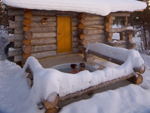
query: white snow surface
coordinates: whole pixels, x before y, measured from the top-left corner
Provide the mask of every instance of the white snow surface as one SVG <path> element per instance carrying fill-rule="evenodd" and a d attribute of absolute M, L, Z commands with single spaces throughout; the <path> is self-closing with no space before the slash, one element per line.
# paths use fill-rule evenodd
<path fill-rule="evenodd" d="M 5 4 L 9 6 L 21 8 L 31 9 L 48 10 L 53 10 L 70 11 L 83 12 L 95 14 L 106 16 L 107 15 L 111 12 L 124 11 L 129 11 L 131 12 L 137 10 L 145 9 L 147 5 L 146 4 L 146 3 L 134 0 L 3 0 L 4 4 Z"/>

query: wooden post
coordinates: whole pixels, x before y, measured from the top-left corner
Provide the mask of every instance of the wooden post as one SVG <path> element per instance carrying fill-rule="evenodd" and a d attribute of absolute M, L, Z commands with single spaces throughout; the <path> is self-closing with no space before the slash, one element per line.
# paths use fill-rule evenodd
<path fill-rule="evenodd" d="M 31 17 L 32 19 L 32 15 L 31 10 L 26 10 L 26 12 L 24 14 L 24 18 L 23 22 L 24 26 L 23 28 L 24 32 L 24 39 L 22 48 L 23 52 L 23 57 L 22 64 L 23 66 L 26 61 L 28 57 L 30 57 L 32 51 L 31 40 L 33 36 L 32 32 L 30 30 L 30 26 L 32 22 Z"/>
<path fill-rule="evenodd" d="M 112 34 L 110 30 L 112 29 L 113 20 L 116 18 L 111 16 L 112 15 L 107 15 L 105 18 L 105 30 L 106 34 L 105 32 L 106 36 L 106 43 L 107 43 L 112 40 L 113 32 Z M 111 33 L 111 34 L 110 35 L 110 33 Z"/>

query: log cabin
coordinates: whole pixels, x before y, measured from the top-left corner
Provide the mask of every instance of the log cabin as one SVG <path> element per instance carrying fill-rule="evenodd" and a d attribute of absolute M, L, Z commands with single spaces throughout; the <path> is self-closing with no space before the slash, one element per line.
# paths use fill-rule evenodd
<path fill-rule="evenodd" d="M 63 54 L 78 53 L 84 51 L 84 45 L 91 43 L 97 43 L 95 42 L 104 43 L 113 46 L 126 48 L 131 49 L 135 47 L 135 44 L 132 43 L 132 36 L 133 30 L 127 30 L 128 23 L 127 21 L 129 16 L 132 11 L 144 9 L 147 5 L 145 3 L 138 1 L 129 1 L 131 0 L 121 1 L 109 0 L 104 2 L 103 0 L 98 1 L 94 0 L 82 1 L 79 0 L 75 1 L 69 1 L 65 0 L 65 1 L 58 0 L 58 2 L 51 0 L 47 1 L 47 0 L 40 1 L 34 0 L 30 1 L 22 0 L 23 1 L 17 0 L 3 0 L 4 4 L 5 4 L 8 11 L 9 21 L 9 33 L 8 42 L 11 42 L 11 46 L 8 50 L 8 58 L 10 58 L 15 62 L 22 62 L 23 65 L 29 56 L 33 56 L 38 59 L 42 59 L 48 57 L 55 56 Z M 113 21 L 117 16 L 125 18 L 125 26 L 121 28 L 112 28 Z M 114 33 L 120 33 L 120 41 L 117 43 L 113 43 L 112 38 Z"/>

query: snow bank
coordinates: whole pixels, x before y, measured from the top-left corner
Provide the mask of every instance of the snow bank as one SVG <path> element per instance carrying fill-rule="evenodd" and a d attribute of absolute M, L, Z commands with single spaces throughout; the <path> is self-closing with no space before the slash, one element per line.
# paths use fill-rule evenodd
<path fill-rule="evenodd" d="M 3 0 L 4 4 L 8 5 L 9 6 L 21 8 L 31 9 L 48 10 L 54 10 L 69 11 L 84 12 L 101 15 L 105 16 L 109 14 L 110 12 L 125 11 L 131 11 L 131 12 L 136 10 L 140 10 L 146 8 L 147 5 L 144 3 L 139 1 L 133 0 Z"/>
<path fill-rule="evenodd" d="M 142 65 L 143 63 L 144 65 L 144 61 L 140 55 L 138 51 L 134 50 L 130 50 L 122 48 L 118 48 L 106 45 L 107 44 L 97 43 L 92 43 L 94 44 L 89 44 L 85 45 L 86 49 L 86 51 L 90 50 L 103 55 L 111 58 L 117 59 L 121 61 L 126 62 L 122 65 L 129 65 L 130 68 L 138 67 Z"/>
<path fill-rule="evenodd" d="M 91 44 L 87 46 L 88 49 L 93 50 L 97 52 L 102 53 L 107 56 L 108 55 L 113 58 L 122 59 L 120 60 L 126 61 L 124 64 L 115 68 L 112 68 L 108 67 L 103 70 L 98 70 L 90 73 L 88 70 L 83 71 L 76 74 L 74 74 L 64 73 L 54 69 L 44 69 L 38 62 L 34 57 L 29 57 L 23 69 L 25 72 L 25 69 L 29 66 L 31 69 L 34 75 L 34 84 L 31 90 L 31 95 L 34 95 L 33 99 L 36 103 L 40 101 L 40 99 L 42 99 L 46 100 L 49 95 L 53 93 L 57 93 L 61 97 L 66 95 L 72 93 L 83 90 L 89 87 L 100 84 L 104 82 L 108 81 L 124 76 L 128 75 L 134 72 L 133 69 L 135 67 L 140 67 L 144 62 L 137 51 L 118 48 L 114 48 L 103 44 L 97 44 L 99 43 L 95 44 Z"/>
<path fill-rule="evenodd" d="M 62 113 L 150 113 L 150 91 L 145 90 L 140 87 L 136 85 L 130 85 L 128 86 L 114 90 L 112 90 L 98 94 L 95 94 L 91 99 L 79 101 L 66 106 L 59 112 Z"/>

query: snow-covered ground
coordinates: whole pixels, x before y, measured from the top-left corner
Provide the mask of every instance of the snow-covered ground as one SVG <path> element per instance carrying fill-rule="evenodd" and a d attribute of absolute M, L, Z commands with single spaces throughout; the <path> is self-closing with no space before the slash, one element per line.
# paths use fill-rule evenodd
<path fill-rule="evenodd" d="M 60 112 L 61 113 L 101 113 L 99 112 L 106 113 L 122 113 L 120 112 L 127 113 L 150 113 L 150 75 L 149 77 L 150 71 L 150 57 L 145 54 L 141 54 L 145 62 L 145 64 L 147 68 L 146 72 L 144 74 L 143 73 L 144 81 L 140 86 L 134 85 L 133 84 L 128 86 L 117 89 L 116 90 L 108 91 L 98 94 L 94 95 L 91 99 L 79 101 L 80 102 L 73 103 L 63 108 Z M 0 85 L 0 113 L 44 113 L 44 109 L 42 110 L 38 110 L 36 102 L 35 104 L 35 100 L 32 99 L 32 96 L 30 92 L 31 90 L 28 84 L 28 83 L 27 79 L 19 75 L 22 75 L 22 69 L 17 65 L 7 60 L 0 54 Z M 7 36 L 4 38 L 0 37 L 0 43 L 4 45 L 5 45 Z M 105 66 L 108 65 L 109 67 L 109 63 L 108 62 Z M 36 91 L 37 90 L 33 90 L 31 91 Z M 2 50 L 1 53 L 3 54 Z"/>

